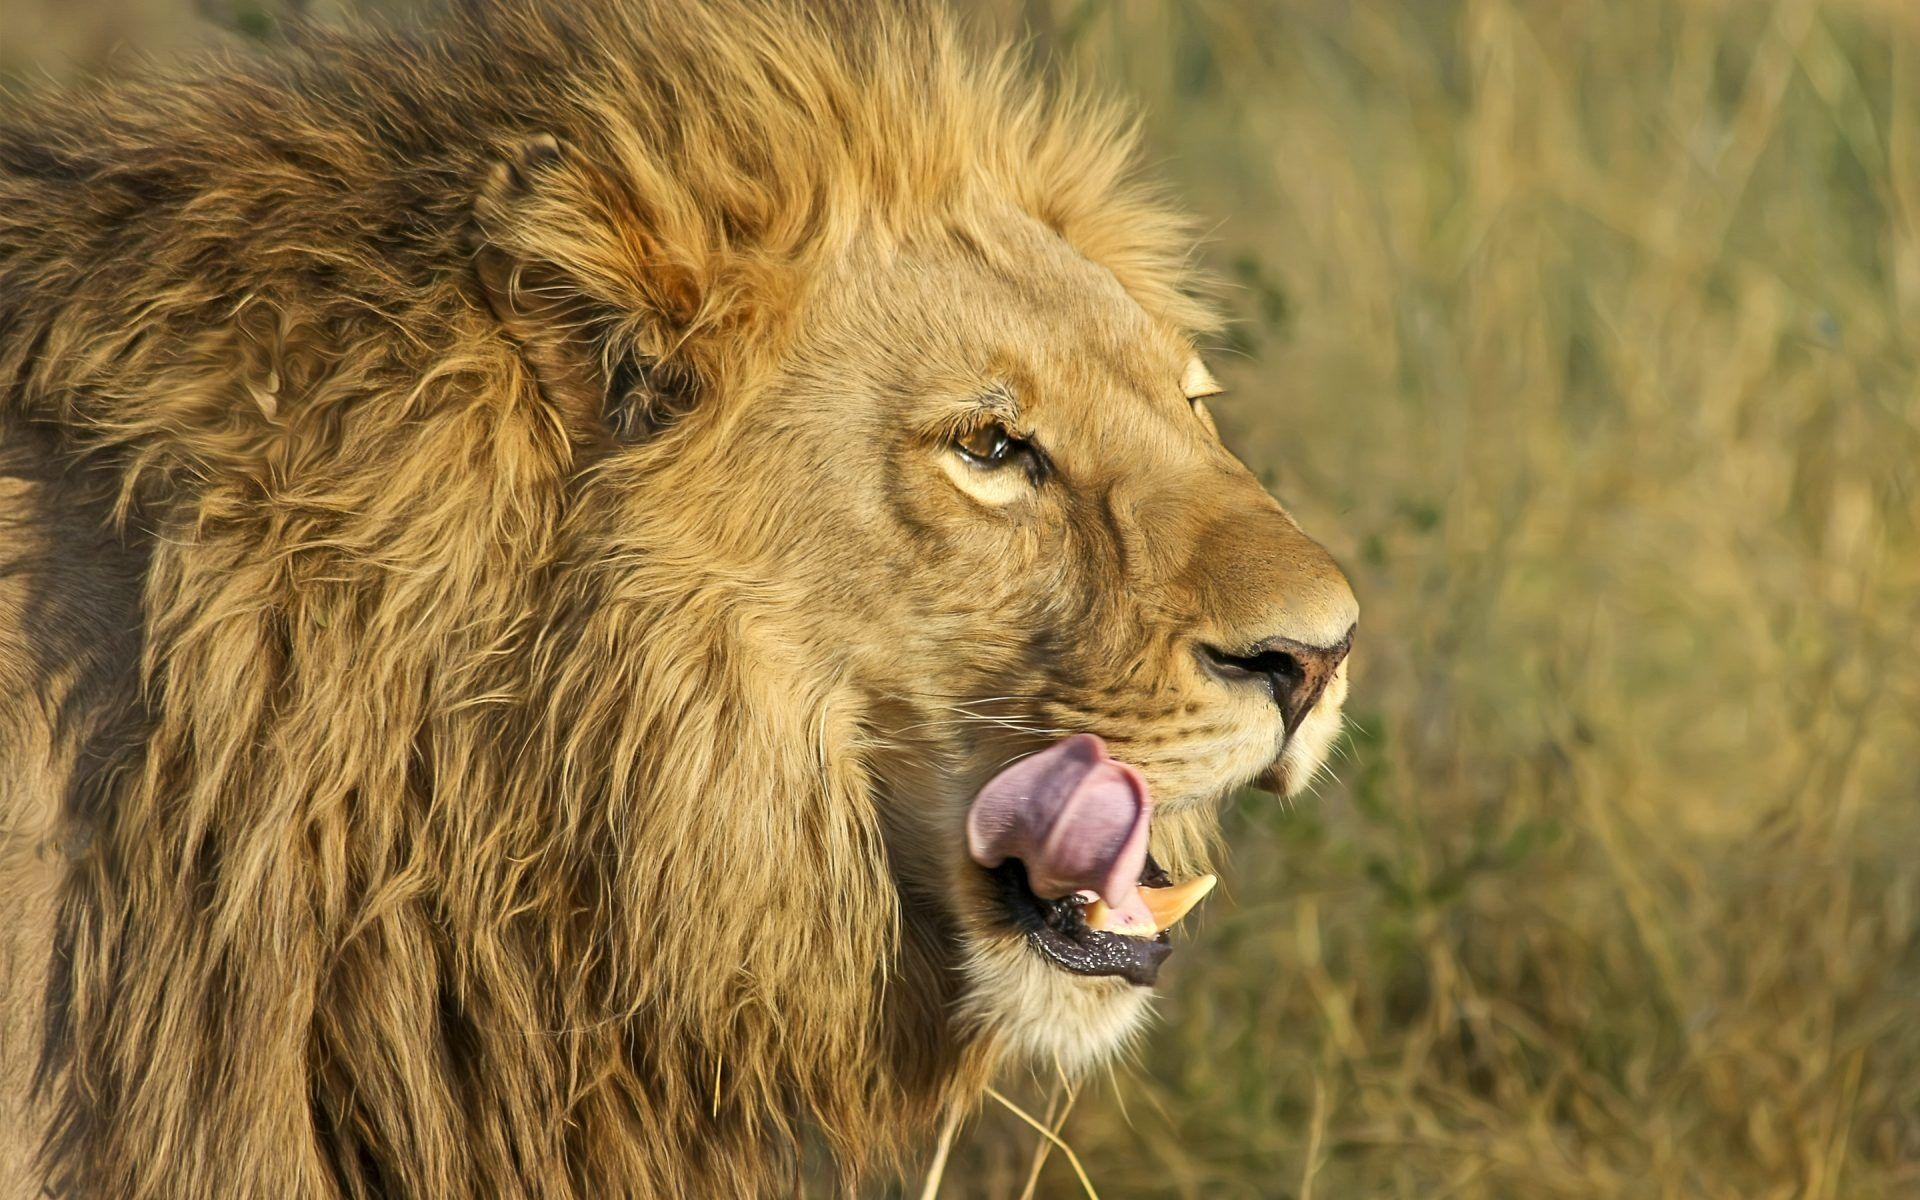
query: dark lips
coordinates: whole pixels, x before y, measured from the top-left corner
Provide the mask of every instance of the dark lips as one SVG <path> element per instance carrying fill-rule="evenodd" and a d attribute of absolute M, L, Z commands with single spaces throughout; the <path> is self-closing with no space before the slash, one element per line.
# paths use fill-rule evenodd
<path fill-rule="evenodd" d="M 1084 916 L 1086 901 L 1072 895 L 1056 900 L 1042 899 L 1029 888 L 1025 866 L 1015 858 L 987 871 L 1002 907 L 1034 949 L 1064 970 L 1087 976 L 1114 976 L 1138 986 L 1151 986 L 1172 948 L 1166 930 L 1149 939 L 1089 929 Z M 1149 856 L 1138 882 L 1146 887 L 1165 887 L 1171 882 L 1165 871 Z"/>

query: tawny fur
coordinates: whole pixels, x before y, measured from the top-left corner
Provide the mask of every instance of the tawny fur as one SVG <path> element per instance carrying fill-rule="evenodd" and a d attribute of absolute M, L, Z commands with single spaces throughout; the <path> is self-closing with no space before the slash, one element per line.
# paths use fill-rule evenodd
<path fill-rule="evenodd" d="M 1091 336 L 1171 380 L 1207 316 L 1189 294 L 1183 224 L 1129 179 L 1129 137 L 1109 111 L 1045 94 L 936 16 L 866 4 L 632 3 L 466 5 L 420 34 L 303 35 L 295 47 L 158 82 L 16 107 L 0 128 L 0 498 L 0 722 L 12 897 L 57 893 L 57 911 L 17 940 L 0 1083 L 51 1117 L 29 1170 L 72 1197 L 702 1197 L 778 1195 L 816 1144 L 852 1179 L 922 1144 L 950 1104 L 971 1104 L 1009 1050 L 1095 1060 L 1138 1022 L 1134 989 L 1052 973 L 973 907 L 954 830 L 965 794 L 1008 755 L 1062 729 L 1095 728 L 1147 770 L 1166 801 L 1155 850 L 1176 869 L 1199 862 L 1213 799 L 1276 756 L 1281 742 L 1263 709 L 1207 710 L 1172 629 L 1205 619 L 1253 630 L 1272 579 L 1222 584 L 1168 546 L 1241 545 L 1221 521 L 1291 539 L 1291 525 L 1205 434 L 1142 420 L 1123 457 L 1161 470 L 1152 498 L 1071 509 L 1090 532 L 1067 554 L 1012 532 L 997 561 L 1032 560 L 1021 582 L 941 572 L 984 504 L 895 477 L 920 452 L 878 398 L 934 392 L 1008 366 L 941 348 Z M 1338 579 L 1299 539 L 1258 570 Z M 1309 772 L 1335 719 L 1336 694 L 1315 718 Z M 1128 429 L 1081 424 L 1091 446 Z"/>

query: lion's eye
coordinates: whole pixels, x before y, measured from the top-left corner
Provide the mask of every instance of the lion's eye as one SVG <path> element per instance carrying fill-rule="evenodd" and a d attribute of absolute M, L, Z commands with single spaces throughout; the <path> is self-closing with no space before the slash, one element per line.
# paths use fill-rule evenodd
<path fill-rule="evenodd" d="M 981 467 L 998 467 L 1025 458 L 1032 453 L 1030 444 L 997 425 L 987 425 L 961 435 L 955 439 L 955 448 L 970 462 Z"/>
<path fill-rule="evenodd" d="M 995 507 L 1037 495 L 1043 483 L 1051 476 L 1053 468 L 1048 456 L 1033 438 L 1019 435 L 999 419 L 979 413 L 964 424 L 949 428 L 939 446 L 938 464 L 949 480 L 977 501 Z"/>

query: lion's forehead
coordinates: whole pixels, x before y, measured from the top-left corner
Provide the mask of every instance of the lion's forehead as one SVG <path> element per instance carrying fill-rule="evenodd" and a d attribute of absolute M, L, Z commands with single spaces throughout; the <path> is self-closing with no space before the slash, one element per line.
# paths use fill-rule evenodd
<path fill-rule="evenodd" d="M 979 233 L 972 252 L 938 247 L 882 257 L 851 252 L 823 287 L 822 321 L 841 353 L 857 359 L 885 361 L 909 354 L 920 361 L 894 364 L 946 376 L 960 372 L 981 384 L 1009 385 L 1025 403 L 1066 408 L 1089 405 L 1110 420 L 1136 401 L 1178 398 L 1180 380 L 1194 352 L 1188 332 L 1147 312 L 1107 268 L 1093 261 L 1059 236 L 1023 218 L 994 226 L 1012 246 L 995 246 L 994 233 Z"/>

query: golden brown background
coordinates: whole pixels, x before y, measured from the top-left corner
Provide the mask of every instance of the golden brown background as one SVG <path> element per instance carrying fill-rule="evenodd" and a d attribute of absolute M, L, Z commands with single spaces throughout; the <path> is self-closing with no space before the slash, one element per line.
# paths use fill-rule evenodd
<path fill-rule="evenodd" d="M 1250 792 L 1231 806 L 1226 884 L 1168 974 L 1163 1021 L 1133 1063 L 1087 1085 L 1061 1129 L 1102 1197 L 1902 1198 L 1920 1195 L 1920 177 L 1920 5 L 1904 0 L 1032 0 L 990 0 L 977 16 L 1141 103 L 1157 170 L 1200 212 L 1237 326 L 1213 358 L 1233 394 L 1217 407 L 1230 439 L 1349 568 L 1363 602 L 1350 735 L 1333 780 L 1293 807 Z M 212 39 L 273 39 L 287 10 L 337 13 L 344 5 L 172 0 L 0 0 L 0 78 L 13 88 L 124 70 Z M 941 1195 L 1021 1196 L 1038 1137 L 995 1107 L 965 1133 Z M 1083 1195 L 1064 1154 L 1053 1152 L 1035 1195 Z M 1044 1113 L 1048 1081 L 1026 1081 L 1012 1097 Z"/>

